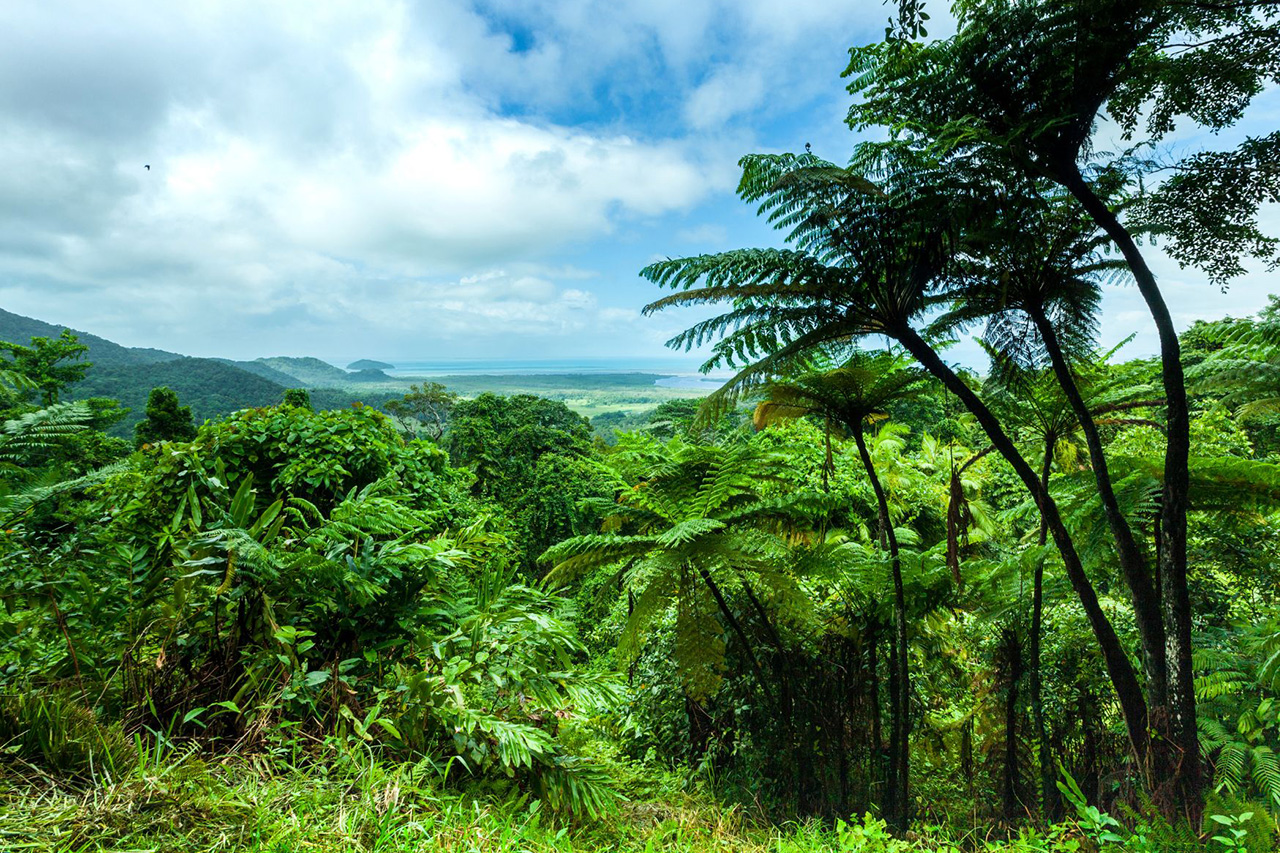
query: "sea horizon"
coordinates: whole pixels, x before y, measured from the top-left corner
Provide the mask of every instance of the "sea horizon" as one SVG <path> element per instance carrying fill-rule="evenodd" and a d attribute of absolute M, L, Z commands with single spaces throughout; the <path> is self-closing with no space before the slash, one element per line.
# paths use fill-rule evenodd
<path fill-rule="evenodd" d="M 603 358 L 588 357 L 582 358 L 541 359 L 487 358 L 399 360 L 371 358 L 365 360 L 378 361 L 395 366 L 383 369 L 386 374 L 397 377 L 458 375 L 522 375 L 648 373 L 662 376 L 721 379 L 731 376 L 732 370 L 717 370 L 705 375 L 700 369 L 700 362 L 695 360 L 612 357 Z M 344 370 L 358 359 L 331 359 L 325 360 Z"/>

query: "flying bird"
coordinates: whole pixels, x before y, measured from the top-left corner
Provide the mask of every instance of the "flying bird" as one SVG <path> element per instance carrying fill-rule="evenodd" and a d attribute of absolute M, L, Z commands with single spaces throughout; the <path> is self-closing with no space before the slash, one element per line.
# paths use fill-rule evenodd
<path fill-rule="evenodd" d="M 805 148 L 806 153 L 811 153 L 811 144 L 807 142 L 806 141 Z"/>
<path fill-rule="evenodd" d="M 144 168 L 149 171 L 151 167 L 149 166 L 151 165 L 147 164 L 143 166 L 145 167 Z"/>

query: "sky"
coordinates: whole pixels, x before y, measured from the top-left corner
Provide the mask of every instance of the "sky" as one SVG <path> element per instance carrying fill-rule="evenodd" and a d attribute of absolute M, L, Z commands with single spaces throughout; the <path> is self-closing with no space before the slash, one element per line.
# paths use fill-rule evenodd
<path fill-rule="evenodd" d="M 696 316 L 686 311 L 643 317 L 640 308 L 660 294 L 637 271 L 658 258 L 779 243 L 776 236 L 735 195 L 738 157 L 753 152 L 812 150 L 842 163 L 858 139 L 842 122 L 850 101 L 840 77 L 849 47 L 880 39 L 890 10 L 878 0 L 426 0 L 282 0 L 278 1 L 14 0 L 0 5 L 0 308 L 123 342 L 208 357 L 314 356 L 338 362 L 365 356 L 382 360 L 634 358 L 638 364 L 670 356 L 663 343 Z M 1279 288 L 1272 275 L 1254 271 L 1223 294 L 1153 250 L 1153 262 L 1178 323 L 1255 311 Z M 1146 310 L 1133 289 L 1118 289 L 1104 302 L 1103 343 L 1139 333 L 1125 354 L 1148 355 L 1157 349 Z M 1280 114 L 1280 97 L 1271 91 L 1256 106 L 1252 122 L 1270 132 Z M 1194 147 L 1203 141 L 1189 133 L 1173 144 Z"/>

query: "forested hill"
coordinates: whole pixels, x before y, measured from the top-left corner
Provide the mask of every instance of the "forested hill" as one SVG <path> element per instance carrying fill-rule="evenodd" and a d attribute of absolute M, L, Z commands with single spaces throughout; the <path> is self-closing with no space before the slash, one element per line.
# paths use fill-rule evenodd
<path fill-rule="evenodd" d="M 296 384 L 309 387 L 328 386 L 349 381 L 350 375 L 345 371 L 315 357 L 280 357 L 260 358 L 251 363 L 294 377 Z"/>
<path fill-rule="evenodd" d="M 111 398 L 132 411 L 109 430 L 111 435 L 132 438 L 134 425 L 142 418 L 150 390 L 164 385 L 174 390 L 184 404 L 190 405 L 196 422 L 218 418 L 241 409 L 279 403 L 286 388 L 309 387 L 316 408 L 344 408 L 362 399 L 360 394 L 314 387 L 325 382 L 330 385 L 346 377 L 347 372 L 314 358 L 280 358 L 243 361 L 191 357 L 156 349 L 126 347 L 93 334 L 72 329 L 81 343 L 89 347 L 84 359 L 92 364 L 84 380 L 71 387 L 64 399 Z M 66 327 L 0 310 L 0 340 L 26 345 L 34 337 L 57 338 Z"/>
<path fill-rule="evenodd" d="M 72 329 L 81 343 L 90 347 L 85 359 L 100 367 L 155 364 L 181 358 L 180 354 L 149 348 L 131 348 L 83 331 Z M 0 340 L 24 345 L 34 337 L 56 338 L 66 327 L 19 315 L 0 309 Z"/>
<path fill-rule="evenodd" d="M 217 358 L 215 360 L 231 366 L 285 387 L 302 387 L 311 384 L 302 381 L 297 377 L 287 372 L 273 368 L 260 359 L 255 361 L 237 361 L 229 359 Z"/>
<path fill-rule="evenodd" d="M 212 359 L 179 357 L 162 363 L 106 366 L 95 364 L 82 382 L 76 384 L 72 390 L 71 398 L 106 397 L 116 399 L 131 410 L 129 416 L 110 431 L 123 437 L 132 435 L 133 425 L 141 419 L 150 390 L 155 387 L 166 386 L 174 390 L 185 405 L 190 405 L 196 423 L 219 417 L 240 409 L 278 403 L 284 392 L 284 386 L 224 362 Z"/>

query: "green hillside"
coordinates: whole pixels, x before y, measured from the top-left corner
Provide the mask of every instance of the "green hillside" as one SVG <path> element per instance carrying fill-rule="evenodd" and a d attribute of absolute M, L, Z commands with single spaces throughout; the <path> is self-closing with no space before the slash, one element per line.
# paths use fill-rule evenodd
<path fill-rule="evenodd" d="M 248 361 L 241 361 L 219 358 L 214 360 L 230 365 L 285 387 L 299 387 L 306 384 L 294 376 L 288 373 L 274 368 L 266 364 L 262 360 Z"/>
<path fill-rule="evenodd" d="M 190 405 L 197 423 L 222 416 L 238 409 L 275 404 L 282 399 L 285 387 L 220 360 L 181 357 L 167 362 L 139 365 L 93 365 L 84 381 L 74 386 L 72 398 L 107 397 L 116 399 L 131 410 L 128 417 L 111 431 L 123 437 L 131 436 L 134 424 L 141 419 L 150 389 L 164 385 L 175 390 L 183 404 Z"/>
<path fill-rule="evenodd" d="M 256 359 L 257 363 L 292 377 L 299 383 L 309 387 L 322 387 L 349 382 L 349 373 L 320 359 L 312 357 L 292 357 L 278 356 Z"/>
<path fill-rule="evenodd" d="M 82 343 L 90 347 L 85 359 L 100 367 L 127 365 L 155 364 L 182 358 L 180 354 L 149 348 L 129 348 L 89 333 L 72 329 Z M 0 340 L 13 343 L 26 344 L 34 337 L 57 337 L 66 326 L 53 324 L 19 315 L 0 309 Z"/>

